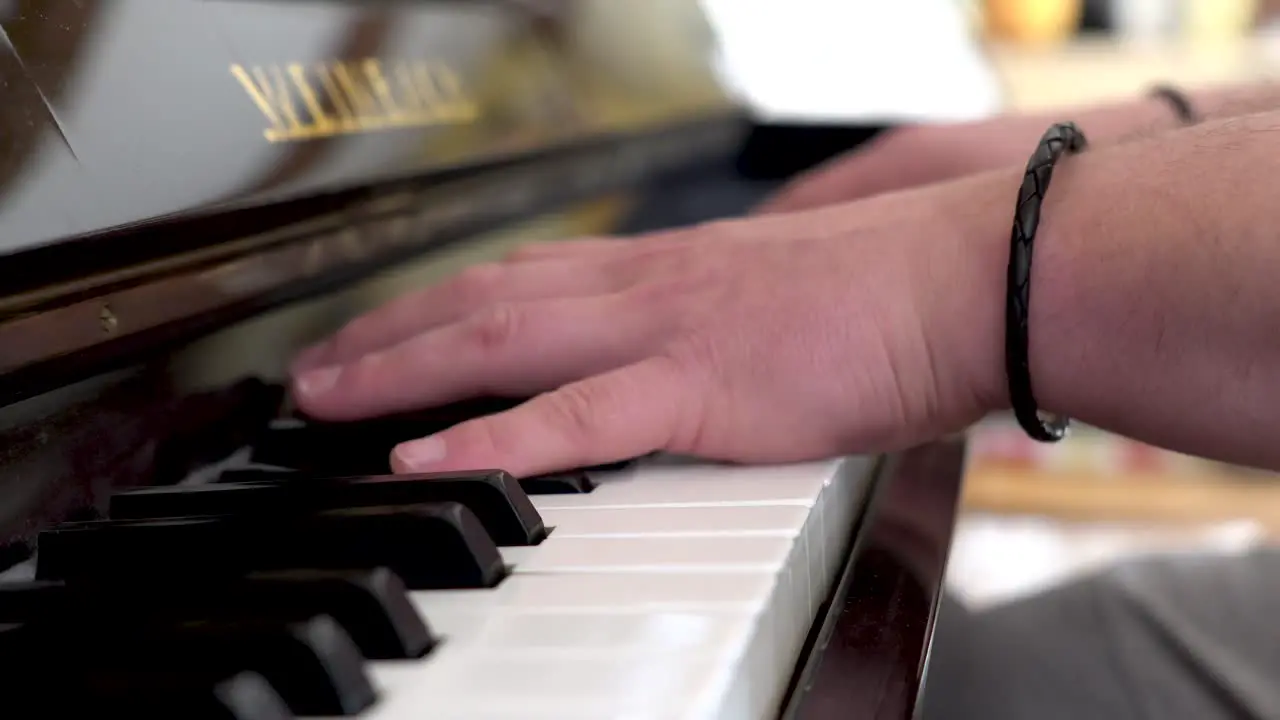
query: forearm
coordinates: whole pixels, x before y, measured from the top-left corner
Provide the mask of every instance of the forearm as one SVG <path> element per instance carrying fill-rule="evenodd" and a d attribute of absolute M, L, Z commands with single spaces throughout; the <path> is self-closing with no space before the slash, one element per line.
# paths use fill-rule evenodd
<path fill-rule="evenodd" d="M 1042 408 L 1166 447 L 1229 461 L 1280 469 L 1280 209 L 1280 188 L 1273 179 L 1280 168 L 1280 113 L 1235 118 L 1063 159 L 1043 204 L 1032 272 L 1030 322 L 1030 366 L 1034 390 Z M 1003 382 L 1003 300 L 986 310 L 984 328 L 1000 327 L 983 341 L 998 360 Z M 1003 263 L 1008 257 L 1008 231 L 990 245 L 999 272 L 983 280 L 1003 287 Z"/>
<path fill-rule="evenodd" d="M 1064 120 L 1073 120 L 1088 132 L 1095 145 L 1104 145 L 1133 140 L 1164 132 L 1180 129 L 1183 125 L 1171 105 L 1165 100 L 1146 94 L 1129 100 L 1098 104 L 1070 109 L 1042 111 L 1034 114 L 1037 124 L 1047 124 Z M 1251 114 L 1280 110 L 1280 83 L 1265 82 L 1211 87 L 1183 90 L 1199 119 L 1208 122 Z"/>
<path fill-rule="evenodd" d="M 1093 146 L 1101 148 L 1182 129 L 1184 122 L 1167 101 L 1148 95 L 1118 102 L 1005 115 L 997 118 L 941 127 L 908 127 L 882 136 L 795 179 L 755 211 L 760 214 L 798 210 L 936 182 L 1021 163 L 1046 127 L 1055 122 L 1072 120 L 1086 132 Z M 1257 84 L 1199 90 L 1189 93 L 1197 116 L 1204 122 L 1280 108 L 1280 84 Z"/>

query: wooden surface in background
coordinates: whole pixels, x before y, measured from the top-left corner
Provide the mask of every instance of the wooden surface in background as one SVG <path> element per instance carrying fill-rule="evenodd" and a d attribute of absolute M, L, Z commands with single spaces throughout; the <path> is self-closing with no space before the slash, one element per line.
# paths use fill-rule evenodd
<path fill-rule="evenodd" d="M 1009 110 L 1039 110 L 1130 98 L 1148 91 L 1154 84 L 1166 82 L 1179 84 L 1187 88 L 1261 81 L 1280 77 L 1280 40 L 1257 38 L 1236 42 L 1199 42 L 1180 40 L 1141 42 L 1123 42 L 1101 37 L 1084 37 L 1061 45 L 1040 48 L 1000 43 L 988 45 L 987 51 L 1006 89 Z"/>
<path fill-rule="evenodd" d="M 967 511 L 1014 515 L 1036 515 L 1071 521 L 1196 525 L 1243 520 L 1255 522 L 1280 538 L 1280 475 L 1218 463 L 1157 448 L 1079 424 L 1064 441 L 1050 445 L 1033 441 L 1009 418 L 1000 417 L 981 424 L 970 432 L 970 460 L 967 472 L 964 507 Z"/>
<path fill-rule="evenodd" d="M 1011 515 L 1037 515 L 1072 521 L 1105 522 L 1127 522 L 1197 526 L 1209 523 L 1245 520 L 1256 522 L 1271 536 L 1280 538 L 1280 480 L 1244 480 L 1228 476 L 1193 477 L 1153 473 L 1113 476 L 1076 472 L 1033 471 L 985 466 L 978 462 L 968 473 L 964 504 L 966 510 Z"/>

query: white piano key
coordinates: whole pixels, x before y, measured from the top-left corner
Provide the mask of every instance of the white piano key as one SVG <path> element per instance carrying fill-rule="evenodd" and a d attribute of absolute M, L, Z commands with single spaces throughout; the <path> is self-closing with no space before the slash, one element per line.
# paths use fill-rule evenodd
<path fill-rule="evenodd" d="M 464 641 L 492 651 L 536 651 L 547 650 L 645 655 L 659 653 L 693 652 L 697 653 L 724 652 L 753 632 L 759 617 L 752 613 L 727 613 L 662 610 L 642 613 L 578 610 L 542 612 L 534 611 L 497 612 L 488 617 Z"/>
<path fill-rule="evenodd" d="M 777 573 L 782 566 L 795 543 L 793 537 L 725 536 L 682 538 L 678 537 L 575 537 L 557 538 L 553 535 L 527 553 L 514 568 L 514 574 L 586 572 L 756 572 Z"/>
<path fill-rule="evenodd" d="M 608 574 L 574 573 L 565 575 L 513 575 L 494 589 L 434 591 L 416 591 L 409 594 L 417 610 L 437 633 L 447 638 L 465 637 L 479 630 L 483 618 L 497 613 L 517 611 L 550 613 L 560 611 L 630 613 L 679 612 L 760 613 L 773 595 L 775 579 L 772 573 L 717 573 L 690 583 L 689 574 Z"/>
<path fill-rule="evenodd" d="M 842 568 L 848 550 L 846 546 L 860 515 L 867 504 L 871 487 L 868 469 L 848 466 L 827 489 L 828 497 L 820 504 L 822 526 L 821 545 L 824 551 L 817 566 L 821 569 L 819 576 L 823 593 L 829 592 L 832 581 Z"/>
<path fill-rule="evenodd" d="M 500 547 L 499 552 L 505 564 L 510 567 L 519 566 L 526 563 L 538 553 L 540 552 L 540 545 L 538 546 L 516 546 Z"/>
<path fill-rule="evenodd" d="M 777 505 L 751 505 L 603 508 L 549 508 L 540 510 L 541 517 L 557 539 L 568 537 L 648 536 L 675 535 L 689 537 L 693 536 L 786 535 L 800 532 L 811 513 L 811 508 L 800 505 L 781 504 Z"/>
<path fill-rule="evenodd" d="M 844 462 L 858 462 L 859 458 L 845 461 L 835 460 L 795 465 L 769 466 L 641 467 L 635 470 L 623 472 L 615 479 L 603 483 L 590 494 L 537 496 L 534 500 L 538 510 L 559 508 L 755 504 L 796 504 L 812 506 L 827 483 L 840 472 Z"/>
<path fill-rule="evenodd" d="M 663 462 L 617 473 L 591 494 L 532 498 L 553 533 L 538 546 L 501 549 L 514 573 L 493 589 L 411 592 L 415 605 L 445 642 L 421 660 L 373 664 L 371 672 L 384 697 L 365 718 L 404 720 L 413 717 L 488 719 L 752 720 L 774 716 L 820 603 L 827 597 L 867 489 L 868 457 L 847 460 L 768 468 L 735 468 Z"/>
<path fill-rule="evenodd" d="M 774 582 L 773 574 L 756 572 L 718 573 L 691 583 L 688 573 L 605 574 L 584 572 L 563 575 L 541 574 L 511 575 L 495 588 L 471 590 L 416 591 L 409 593 L 418 609 L 431 621 L 431 612 L 458 607 L 474 607 L 488 612 L 492 607 L 553 609 L 599 608 L 632 611 L 680 610 L 738 610 L 756 607 L 770 597 Z"/>
<path fill-rule="evenodd" d="M 461 649 L 533 657 L 634 657 L 638 660 L 655 655 L 712 655 L 727 657 L 758 636 L 759 613 L 727 613 L 688 611 L 620 612 L 598 609 L 580 609 L 559 611 L 495 611 L 471 614 L 469 631 L 445 635 L 442 644 L 423 660 L 379 662 L 370 665 L 371 675 L 381 689 L 392 692 L 408 683 L 415 683 L 438 662 L 446 662 Z"/>
<path fill-rule="evenodd" d="M 413 683 L 402 677 L 389 684 L 383 700 L 361 717 L 383 720 L 404 720 L 408 718 L 540 718 L 651 718 L 658 720 L 707 717 L 714 709 L 728 679 L 727 666 L 731 666 L 736 649 L 728 654 L 706 653 L 667 653 L 645 656 L 605 654 L 510 653 L 474 647 L 443 647 L 437 657 L 426 660 Z"/>
<path fill-rule="evenodd" d="M 741 648 L 735 659 L 724 661 L 728 679 L 721 693 L 751 707 L 772 707 L 782 697 L 792 664 L 806 635 L 818 600 L 810 588 L 811 556 L 804 535 L 790 545 L 789 566 L 775 572 L 703 577 L 695 584 L 682 575 L 531 575 L 508 578 L 508 587 L 488 592 L 488 603 L 477 597 L 487 591 L 414 592 L 415 603 L 449 643 L 507 651 L 539 646 L 592 654 L 662 654 L 670 652 L 728 652 L 734 645 Z M 538 601 L 536 584 L 555 591 L 553 596 Z M 407 679 L 393 675 L 380 678 L 384 684 L 398 685 Z M 700 608 L 696 612 L 655 609 L 655 606 Z M 647 590 L 653 604 L 635 594 L 638 587 Z M 643 582 L 620 587 L 618 581 L 632 578 Z M 589 581 L 567 589 L 565 582 L 585 579 Z M 572 598 L 565 598 L 566 589 L 574 592 Z M 536 580 L 523 588 L 523 580 Z"/>
<path fill-rule="evenodd" d="M 629 667 L 668 663 L 680 665 L 692 658 L 714 659 L 718 674 L 707 675 L 694 693 L 706 704 L 708 717 L 714 708 L 738 707 L 769 708 L 777 705 L 794 665 L 795 650 L 789 656 L 777 653 L 782 648 L 764 624 L 766 616 L 760 613 L 731 614 L 670 612 L 631 614 L 604 611 L 593 614 L 579 611 L 551 613 L 494 613 L 482 619 L 483 630 L 460 642 L 450 640 L 424 661 L 376 663 L 369 670 L 384 697 L 397 698 L 435 680 L 439 668 L 456 665 L 463 653 L 478 652 L 489 658 L 500 657 L 517 662 L 545 662 L 542 673 L 551 667 L 572 675 L 566 678 L 549 678 L 549 682 L 573 682 L 572 678 L 585 679 L 579 664 L 622 663 Z M 670 715 L 659 711 L 651 717 L 701 717 L 705 714 Z M 756 717 L 758 712 L 725 715 L 725 717 Z M 776 618 L 786 613 L 781 605 L 769 615 Z M 578 709 L 577 701 L 566 698 L 566 708 Z M 680 712 L 695 709 L 680 705 Z M 477 710 L 467 702 L 467 711 Z M 503 695 L 513 694 L 504 688 Z"/>
<path fill-rule="evenodd" d="M 761 606 L 731 610 L 662 610 L 640 611 L 623 609 L 585 608 L 560 610 L 542 609 L 517 610 L 491 606 L 487 613 L 454 607 L 451 621 L 432 624 L 438 634 L 449 644 L 479 645 L 491 649 L 521 650 L 546 649 L 648 653 L 695 649 L 709 645 L 720 647 L 754 633 L 765 607 Z"/>

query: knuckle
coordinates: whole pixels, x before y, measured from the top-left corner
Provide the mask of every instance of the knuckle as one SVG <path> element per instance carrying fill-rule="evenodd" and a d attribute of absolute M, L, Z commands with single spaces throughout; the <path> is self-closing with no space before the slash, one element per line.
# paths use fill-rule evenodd
<path fill-rule="evenodd" d="M 690 311 L 700 306 L 696 299 L 702 297 L 712 286 L 713 278 L 709 277 L 710 273 L 698 259 L 685 253 L 680 253 L 681 257 L 666 258 L 661 264 L 649 267 L 643 275 L 643 280 L 634 286 L 635 299 L 650 311 L 691 317 Z"/>
<path fill-rule="evenodd" d="M 684 332 L 665 348 L 664 358 L 668 369 L 671 373 L 692 378 L 705 378 L 709 375 L 719 375 L 718 363 L 720 352 L 706 333 L 692 332 Z"/>
<path fill-rule="evenodd" d="M 553 424 L 567 437 L 574 439 L 590 438 L 596 429 L 596 414 L 603 401 L 597 385 L 592 385 L 585 383 L 577 383 L 564 386 L 559 391 L 548 396 L 548 410 Z"/>
<path fill-rule="evenodd" d="M 465 445 L 469 453 L 487 457 L 507 457 L 511 452 L 515 444 L 502 431 L 502 426 L 491 418 L 480 418 L 455 426 L 453 432 Z"/>
<path fill-rule="evenodd" d="M 386 355 L 380 352 L 374 352 L 366 355 L 342 369 L 338 377 L 337 387 L 351 394 L 361 394 L 370 393 L 377 384 L 379 380 L 385 376 L 387 368 Z"/>
<path fill-rule="evenodd" d="M 522 324 L 522 314 L 515 306 L 508 304 L 496 304 L 474 314 L 467 326 L 467 337 L 472 344 L 482 350 L 498 350 L 509 346 L 518 335 Z"/>
<path fill-rule="evenodd" d="M 715 372 L 705 349 L 699 344 L 677 343 L 660 356 L 662 373 L 678 386 L 697 390 L 682 394 L 678 405 L 673 412 L 673 423 L 669 430 L 668 449 L 675 452 L 696 452 L 708 446 L 711 439 L 709 433 L 710 423 L 708 399 L 713 393 Z"/>

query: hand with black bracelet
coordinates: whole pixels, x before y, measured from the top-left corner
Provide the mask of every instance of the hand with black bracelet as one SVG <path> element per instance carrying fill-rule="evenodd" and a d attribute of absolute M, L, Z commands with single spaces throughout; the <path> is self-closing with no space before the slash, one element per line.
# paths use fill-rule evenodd
<path fill-rule="evenodd" d="M 1059 153 L 1033 212 L 1022 197 L 1030 156 L 1045 153 L 1038 137 L 1029 142 L 1018 165 L 932 186 L 807 211 L 717 222 L 628 241 L 568 241 L 469 271 L 365 315 L 298 360 L 295 388 L 302 409 L 324 418 L 357 418 L 491 394 L 534 396 L 520 407 L 397 447 L 392 462 L 401 472 L 501 466 L 519 475 L 600 463 L 662 450 L 733 461 L 772 462 L 893 449 L 936 438 L 1033 395 L 1036 408 L 1189 453 L 1280 469 L 1280 449 L 1270 429 L 1280 425 L 1280 341 L 1280 247 L 1274 238 L 1280 215 L 1271 179 L 1280 160 L 1280 113 L 1206 123 L 1148 139 Z M 1033 261 L 1025 265 L 1025 336 L 1012 362 L 1007 355 L 1011 254 L 1014 224 L 1035 216 Z"/>

